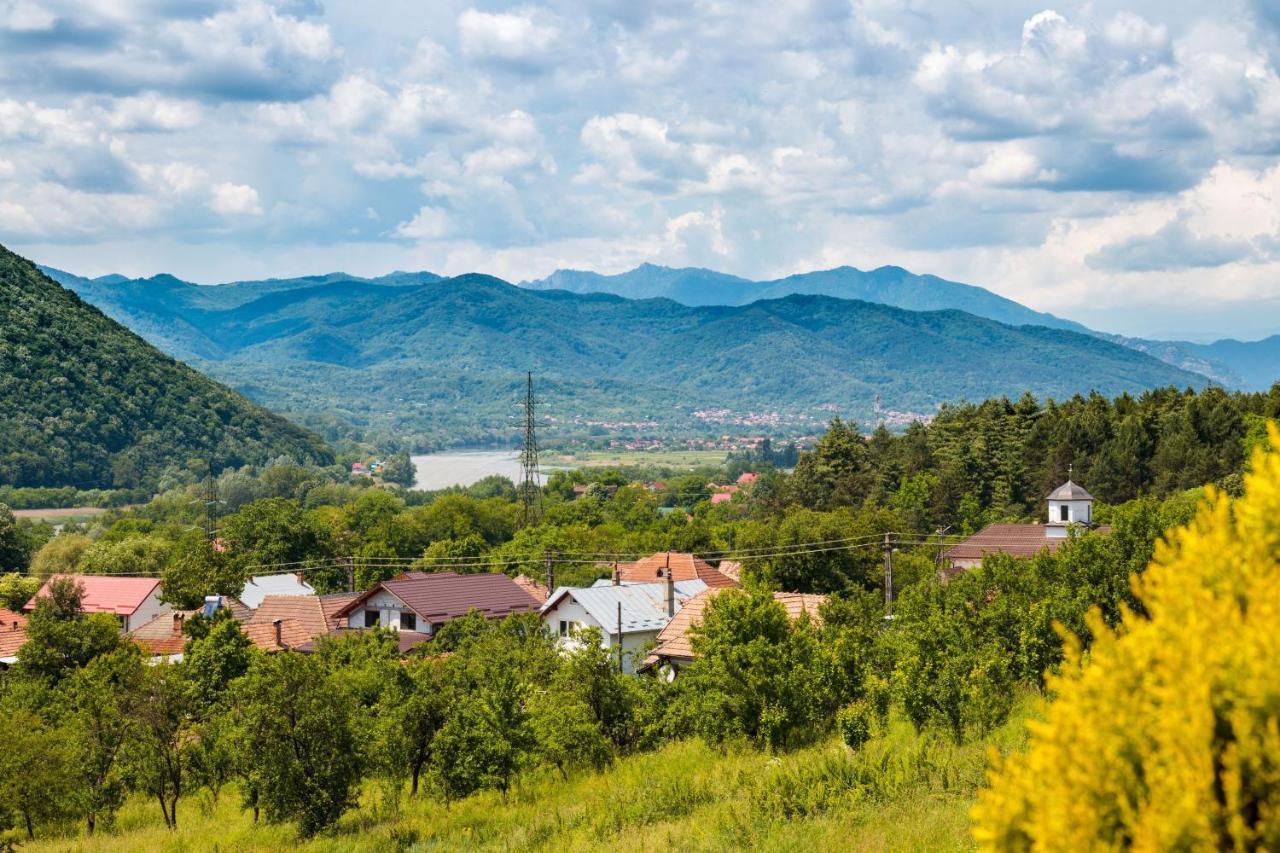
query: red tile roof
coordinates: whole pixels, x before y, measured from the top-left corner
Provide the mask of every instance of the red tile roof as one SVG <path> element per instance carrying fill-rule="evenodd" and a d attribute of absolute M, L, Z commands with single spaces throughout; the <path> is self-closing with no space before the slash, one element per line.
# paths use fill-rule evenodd
<path fill-rule="evenodd" d="M 16 657 L 17 651 L 26 641 L 26 622 L 24 619 L 14 628 L 15 620 L 8 620 L 0 630 L 0 661 L 8 662 Z"/>
<path fill-rule="evenodd" d="M 518 575 L 512 580 L 527 593 L 533 597 L 539 606 L 546 602 L 550 594 L 549 590 L 542 584 L 533 578 L 526 575 Z"/>
<path fill-rule="evenodd" d="M 378 584 L 338 611 L 337 616 L 346 616 L 355 611 L 376 591 L 384 589 L 401 600 L 420 617 L 430 623 L 442 623 L 465 615 L 473 609 L 488 617 L 501 617 L 517 613 L 535 612 L 540 604 L 509 577 L 500 573 L 459 574 L 450 572 L 431 573 L 407 572 L 401 576 Z"/>
<path fill-rule="evenodd" d="M 346 619 L 337 615 L 344 607 L 359 597 L 361 593 L 345 593 L 326 594 L 318 597 L 330 631 L 346 627 Z"/>
<path fill-rule="evenodd" d="M 10 629 L 15 621 L 21 626 L 25 626 L 28 618 L 25 614 L 0 607 L 0 629 Z"/>
<path fill-rule="evenodd" d="M 330 624 L 319 596 L 267 595 L 246 624 L 251 625 L 271 624 L 278 619 L 296 622 L 307 635 L 307 639 L 313 639 L 329 632 Z"/>
<path fill-rule="evenodd" d="M 312 641 L 312 637 L 304 626 L 297 619 L 282 619 L 280 623 L 280 642 L 276 638 L 276 626 L 272 622 L 241 624 L 241 630 L 257 648 L 267 652 L 278 652 L 297 648 Z"/>
<path fill-rule="evenodd" d="M 987 553 L 1003 553 L 1018 557 L 1031 558 L 1043 551 L 1054 552 L 1069 538 L 1065 536 L 1048 537 L 1046 525 L 1032 524 L 991 524 L 946 551 L 944 556 L 953 560 L 981 560 Z M 1096 532 L 1105 534 L 1110 532 L 1110 527 L 1095 527 Z"/>
<path fill-rule="evenodd" d="M 81 609 L 85 613 L 108 613 L 124 616 L 132 615 L 160 585 L 159 578 L 139 577 L 117 577 L 98 575 L 69 575 L 84 588 Z M 49 586 L 58 576 L 52 576 L 41 588 L 33 599 L 25 605 L 24 610 L 33 610 L 37 599 L 48 595 Z"/>
<path fill-rule="evenodd" d="M 182 631 L 182 627 L 186 620 L 202 612 L 203 607 L 189 610 L 167 612 L 128 633 L 130 639 L 154 656 L 179 654 L 183 651 L 186 638 Z M 238 600 L 229 596 L 223 596 L 220 603 L 222 608 L 226 609 L 237 622 L 244 623 L 255 613 Z"/>
<path fill-rule="evenodd" d="M 655 647 L 644 661 L 644 666 L 650 666 L 662 659 L 672 659 L 690 662 L 694 657 L 690 640 L 690 629 L 701 622 L 707 605 L 722 589 L 708 589 L 685 601 L 682 607 L 658 634 Z M 790 619 L 797 619 L 803 613 L 807 613 L 812 620 L 820 621 L 819 609 L 827 597 L 823 595 L 775 592 L 772 596 L 783 605 Z"/>
<path fill-rule="evenodd" d="M 659 571 L 665 571 L 665 567 L 669 565 L 675 581 L 701 579 L 711 588 L 735 587 L 739 585 L 736 581 L 713 567 L 707 562 L 691 554 L 676 552 L 660 552 L 635 562 L 618 564 L 619 579 L 626 583 L 654 583 L 660 579 Z"/>

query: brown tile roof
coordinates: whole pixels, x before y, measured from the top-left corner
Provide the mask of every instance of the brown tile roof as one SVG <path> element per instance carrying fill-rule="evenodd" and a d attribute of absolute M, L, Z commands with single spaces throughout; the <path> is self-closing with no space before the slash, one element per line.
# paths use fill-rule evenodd
<path fill-rule="evenodd" d="M 1052 553 L 1068 540 L 1067 536 L 1047 537 L 1047 526 L 1036 524 L 991 524 L 946 551 L 945 556 L 950 559 L 981 560 L 987 553 L 1003 553 L 1019 557 L 1030 558 L 1045 550 Z M 1110 532 L 1110 527 L 1104 526 L 1095 528 L 1096 532 L 1105 534 Z"/>
<path fill-rule="evenodd" d="M 713 597 L 723 590 L 713 587 L 686 600 L 681 608 L 658 634 L 655 647 L 645 660 L 643 666 L 648 667 L 663 659 L 690 661 L 694 658 L 689 635 L 690 629 L 701 622 L 707 605 Z M 804 612 L 816 621 L 820 621 L 819 609 L 827 597 L 823 595 L 775 592 L 773 597 L 784 605 L 789 618 L 795 620 Z"/>
<path fill-rule="evenodd" d="M 162 614 L 130 632 L 127 636 L 144 649 L 154 656 L 180 654 L 183 650 L 186 638 L 182 632 L 182 623 L 203 611 L 203 607 L 190 610 L 176 611 Z M 245 623 L 255 612 L 234 597 L 222 596 L 219 606 L 228 611 L 237 622 Z M 175 617 L 180 617 L 181 621 L 175 623 Z"/>
<path fill-rule="evenodd" d="M 740 561 L 721 560 L 717 568 L 718 571 L 736 582 L 741 583 L 741 577 L 742 565 Z"/>
<path fill-rule="evenodd" d="M 432 636 L 421 632 L 401 630 L 395 632 L 398 642 L 398 649 L 401 656 L 406 655 L 414 649 L 430 641 Z M 347 628 L 343 627 L 331 632 L 327 637 L 338 637 L 362 633 L 370 629 Z M 306 653 L 313 652 L 318 644 L 320 638 L 296 646 L 295 651 Z"/>
<path fill-rule="evenodd" d="M 296 621 L 307 634 L 307 640 L 329 633 L 330 623 L 319 596 L 282 595 L 267 595 L 252 616 L 247 625 L 270 625 L 277 619 Z"/>
<path fill-rule="evenodd" d="M 488 617 L 501 617 L 517 613 L 535 612 L 540 604 L 509 577 L 500 573 L 459 574 L 451 572 L 428 573 L 409 572 L 401 576 L 376 585 L 339 610 L 337 616 L 346 616 L 358 609 L 366 599 L 380 589 L 391 592 L 426 622 L 436 624 L 464 616 L 473 609 Z"/>
<path fill-rule="evenodd" d="M 16 657 L 17 651 L 26 641 L 26 620 L 21 621 L 15 629 L 13 620 L 11 619 L 0 628 L 0 661 L 9 661 Z"/>
<path fill-rule="evenodd" d="M 276 627 L 272 622 L 260 623 L 249 623 L 241 625 L 241 630 L 257 648 L 267 652 L 278 652 L 297 648 L 311 642 L 313 638 L 306 627 L 298 619 L 286 618 L 280 620 L 280 643 L 276 639 Z"/>
<path fill-rule="evenodd" d="M 28 618 L 26 614 L 14 611 L 7 608 L 0 607 L 0 628 L 9 629 L 15 621 L 21 626 L 25 626 L 27 622 Z"/>
<path fill-rule="evenodd" d="M 345 617 L 338 616 L 339 611 L 359 597 L 361 593 L 352 592 L 348 593 L 337 593 L 318 596 L 330 632 L 340 628 L 345 628 L 347 624 Z"/>
<path fill-rule="evenodd" d="M 660 552 L 635 562 L 618 564 L 620 580 L 625 583 L 655 583 L 661 578 L 657 573 L 669 565 L 675 581 L 701 579 L 711 588 L 737 587 L 738 582 L 713 567 L 707 562 L 691 554 L 676 552 Z"/>
<path fill-rule="evenodd" d="M 531 595 L 540 607 L 549 598 L 550 592 L 546 587 L 533 578 L 526 575 L 518 575 L 512 580 L 527 593 Z"/>

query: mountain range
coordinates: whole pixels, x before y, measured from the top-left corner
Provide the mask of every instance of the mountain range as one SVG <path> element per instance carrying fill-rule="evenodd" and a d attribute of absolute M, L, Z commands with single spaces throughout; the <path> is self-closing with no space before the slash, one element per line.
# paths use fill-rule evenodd
<path fill-rule="evenodd" d="M 1109 395 L 1167 385 L 1204 386 L 1206 378 L 1082 331 L 1040 323 L 1012 325 L 959 310 L 909 310 L 877 302 L 802 293 L 732 305 L 686 305 L 669 298 L 635 298 L 515 285 L 478 273 L 443 279 L 430 273 L 397 273 L 376 280 L 341 275 L 202 286 L 163 276 L 137 280 L 85 279 L 50 270 L 76 292 L 171 353 L 277 411 L 307 414 L 310 423 L 328 415 L 365 429 L 424 436 L 417 444 L 477 442 L 511 438 L 513 409 L 526 370 L 535 372 L 553 431 L 709 431 L 731 421 L 740 430 L 811 432 L 836 413 L 861 422 L 934 413 L 944 401 L 1031 393 L 1061 397 L 1093 389 Z M 1045 317 L 974 287 L 957 292 L 1012 317 Z M 909 293 L 918 283 L 904 282 L 900 293 Z"/>
<path fill-rule="evenodd" d="M 671 268 L 647 264 L 614 276 L 578 270 L 558 270 L 545 278 L 520 282 L 523 287 L 540 290 L 558 289 L 578 293 L 610 293 L 634 299 L 669 298 L 687 305 L 742 305 L 756 300 L 778 298 L 793 294 L 813 294 L 871 301 L 915 311 L 956 309 L 1011 325 L 1038 325 L 1092 334 L 1151 355 L 1176 366 L 1199 373 L 1225 386 L 1249 390 L 1265 390 L 1280 377 L 1280 334 L 1253 343 L 1228 339 L 1206 344 L 1178 341 L 1160 341 L 1096 332 L 1076 322 L 1034 310 L 980 287 L 951 281 L 931 275 L 919 275 L 893 265 L 866 271 L 846 266 L 770 280 L 755 281 L 701 268 Z"/>
<path fill-rule="evenodd" d="M 29 262 L 0 246 L 0 484 L 19 486 L 76 486 L 82 488 L 153 487 L 168 466 L 208 465 L 214 469 L 266 461 L 281 455 L 330 463 L 333 454 L 317 436 L 266 410 L 163 353 L 41 273 Z"/>

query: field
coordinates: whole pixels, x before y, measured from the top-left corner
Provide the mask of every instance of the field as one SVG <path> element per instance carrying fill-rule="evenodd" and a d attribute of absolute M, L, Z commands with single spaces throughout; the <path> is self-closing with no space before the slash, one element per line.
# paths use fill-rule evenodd
<path fill-rule="evenodd" d="M 970 848 L 968 814 L 986 766 L 988 743 L 1003 751 L 1019 745 L 1034 701 L 1028 697 L 1011 720 L 984 741 L 958 746 L 941 736 L 917 735 L 907 722 L 897 719 L 855 754 L 835 740 L 777 757 L 747 748 L 718 750 L 697 741 L 675 742 L 655 752 L 626 758 L 604 773 L 571 775 L 566 782 L 553 772 L 526 775 L 507 798 L 489 791 L 449 805 L 428 797 L 391 804 L 383 792 L 366 789 L 360 807 L 348 813 L 334 831 L 306 842 L 298 839 L 292 825 L 255 825 L 233 789 L 224 790 L 215 807 L 206 791 L 181 801 L 177 832 L 165 831 L 155 801 L 134 796 L 120 813 L 114 832 L 87 839 L 74 827 L 64 837 L 43 839 L 23 848 L 34 851 L 238 850 L 363 851 L 400 850 L 694 850 L 961 850 Z"/>
<path fill-rule="evenodd" d="M 623 467 L 645 465 L 675 468 L 692 469 L 702 466 L 718 466 L 723 464 L 727 454 L 722 450 L 674 450 L 652 451 L 582 451 L 566 453 L 549 452 L 540 454 L 540 463 L 550 466 L 581 467 Z"/>
<path fill-rule="evenodd" d="M 29 509 L 15 509 L 11 511 L 16 518 L 24 518 L 36 521 L 45 521 L 55 524 L 82 520 L 108 512 L 108 508 L 85 506 L 80 507 Z"/>

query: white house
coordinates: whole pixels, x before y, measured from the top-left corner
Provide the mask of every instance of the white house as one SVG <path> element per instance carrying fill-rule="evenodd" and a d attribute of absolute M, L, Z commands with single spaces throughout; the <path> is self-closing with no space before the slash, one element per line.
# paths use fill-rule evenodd
<path fill-rule="evenodd" d="M 945 554 L 950 572 L 977 567 L 987 554 L 1001 553 L 1029 559 L 1044 551 L 1053 552 L 1067 541 L 1071 530 L 1092 530 L 1104 534 L 1109 533 L 1110 527 L 1094 525 L 1092 512 L 1093 497 L 1082 487 L 1069 480 L 1047 496 L 1047 522 L 1042 524 L 994 523 L 947 550 Z"/>
<path fill-rule="evenodd" d="M 1052 492 L 1047 498 L 1048 508 L 1048 524 L 1046 528 L 1046 535 L 1060 538 L 1066 536 L 1068 526 L 1072 524 L 1092 525 L 1092 506 L 1095 499 L 1083 487 L 1069 480 Z"/>
<path fill-rule="evenodd" d="M 312 596 L 316 595 L 316 590 L 294 573 L 284 573 L 280 574 L 264 575 L 250 577 L 237 599 L 251 609 L 257 609 L 267 595 Z"/>
<path fill-rule="evenodd" d="M 620 646 L 623 672 L 634 672 L 641 657 L 656 639 L 658 634 L 686 600 L 708 588 L 704 580 L 694 579 L 671 583 L 625 584 L 616 585 L 607 583 L 585 588 L 559 587 L 548 599 L 540 611 L 544 623 L 557 638 L 562 647 L 573 648 L 580 642 L 576 634 L 586 628 L 597 628 L 601 636 L 601 646 L 617 654 Z"/>

